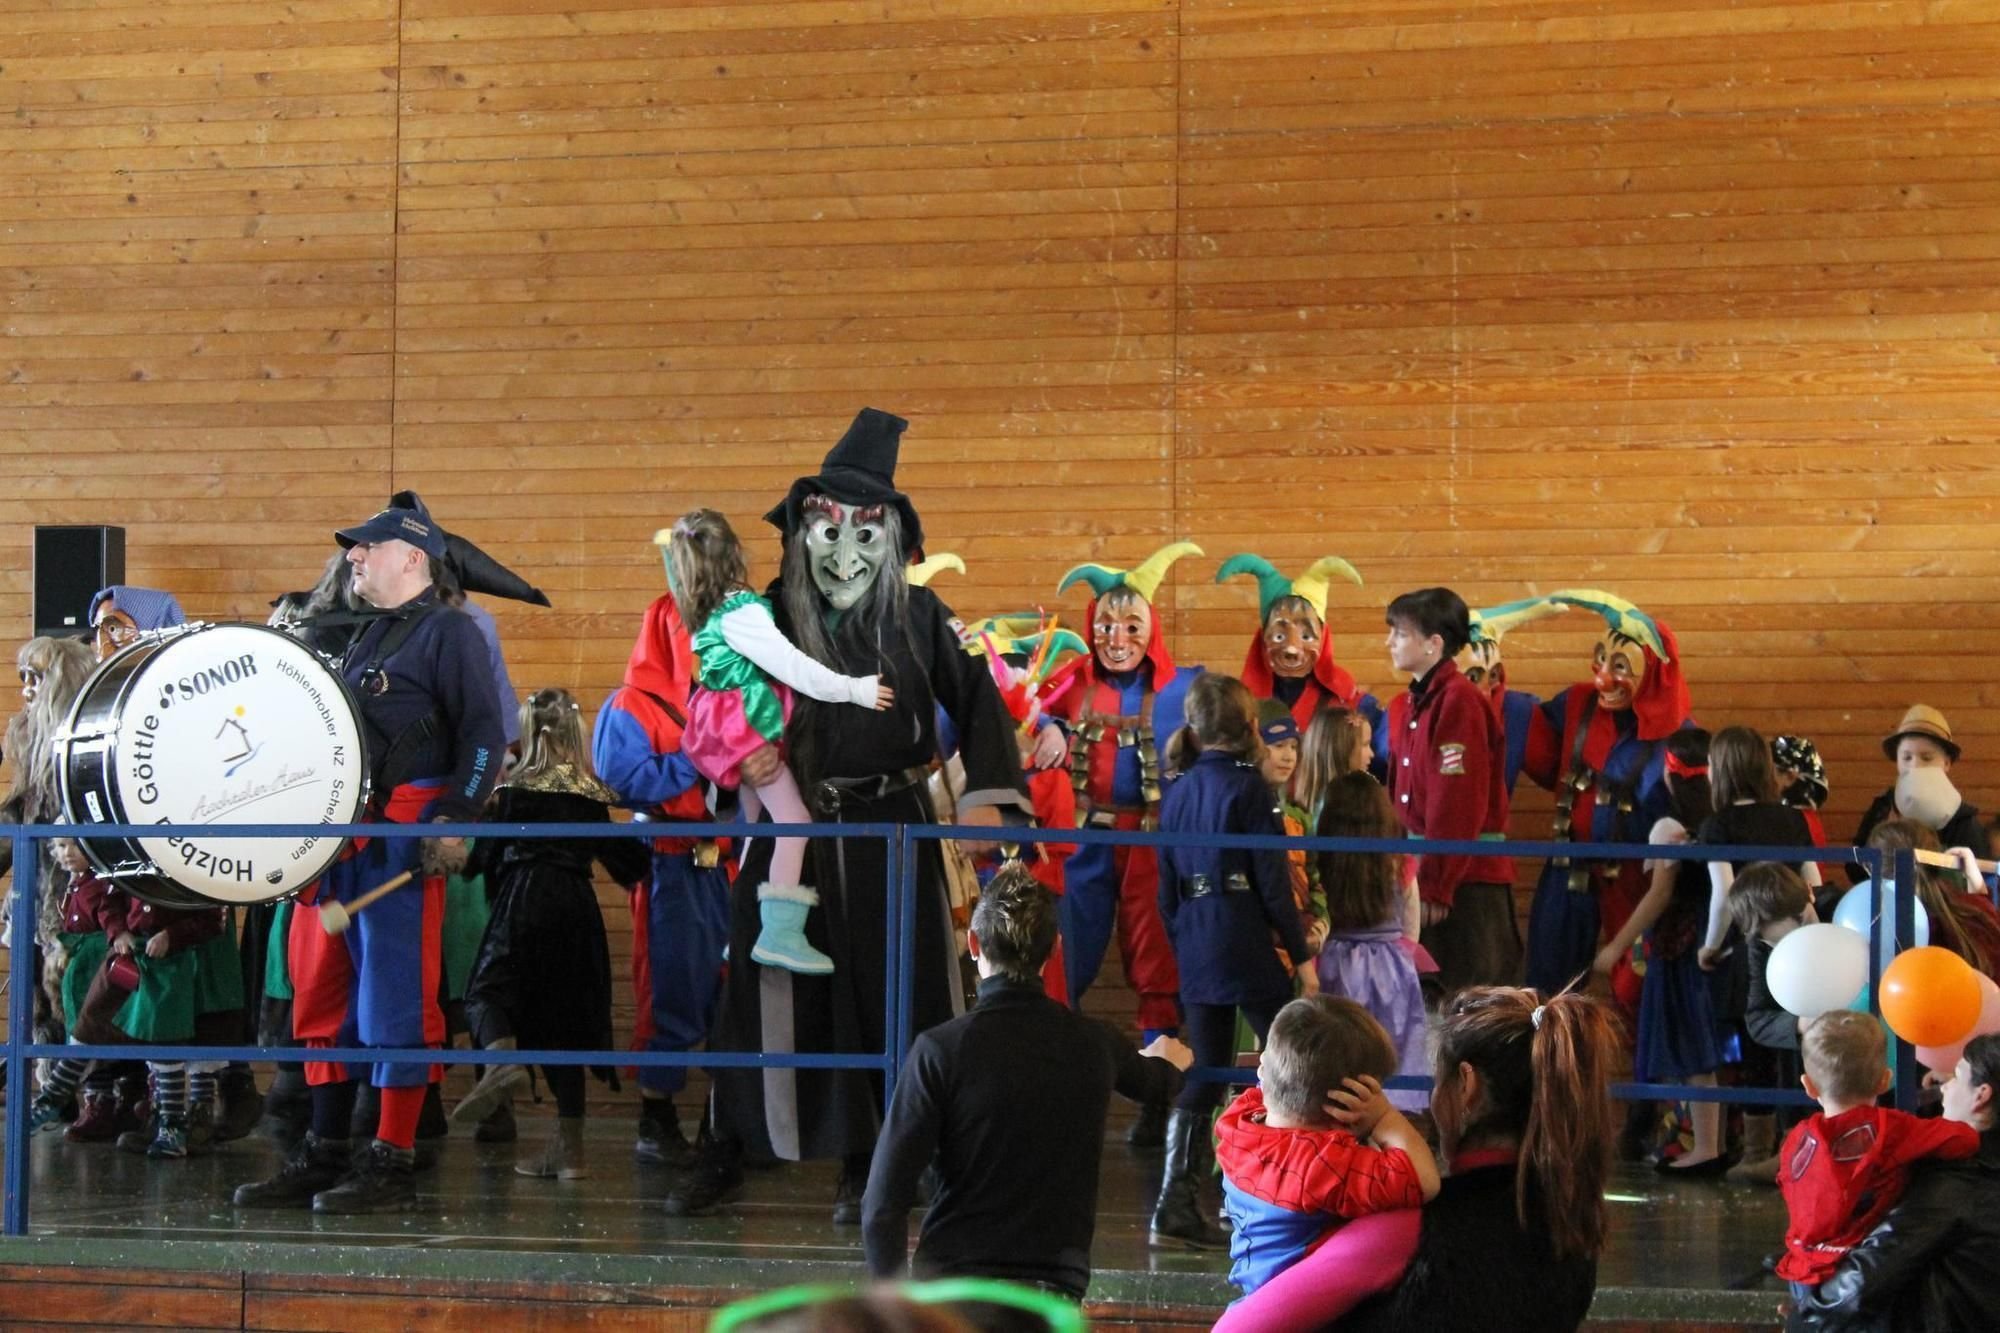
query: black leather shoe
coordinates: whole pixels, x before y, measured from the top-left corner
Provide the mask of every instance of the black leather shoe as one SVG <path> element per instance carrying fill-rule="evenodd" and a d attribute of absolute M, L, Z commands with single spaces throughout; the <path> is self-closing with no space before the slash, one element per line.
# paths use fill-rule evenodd
<path fill-rule="evenodd" d="M 737 1151 L 730 1145 L 705 1142 L 697 1147 L 693 1161 L 672 1187 L 661 1205 L 668 1216 L 685 1217 L 705 1216 L 741 1196 L 744 1183 L 743 1169 Z"/>
<path fill-rule="evenodd" d="M 1675 1159 L 1661 1159 L 1654 1165 L 1657 1175 L 1670 1179 L 1714 1179 L 1723 1177 L 1731 1167 L 1731 1160 L 1726 1156 L 1718 1156 L 1693 1166 L 1684 1168 L 1674 1165 Z"/>
<path fill-rule="evenodd" d="M 312 1210 L 317 1213 L 350 1215 L 413 1211 L 416 1205 L 414 1153 L 376 1140 L 370 1143 L 348 1178 L 312 1196 Z"/>
<path fill-rule="evenodd" d="M 242 1185 L 234 1191 L 233 1202 L 242 1207 L 308 1207 L 318 1193 L 337 1184 L 348 1172 L 348 1144 L 344 1141 L 328 1141 L 308 1133 L 292 1150 L 274 1176 L 266 1180 Z"/>

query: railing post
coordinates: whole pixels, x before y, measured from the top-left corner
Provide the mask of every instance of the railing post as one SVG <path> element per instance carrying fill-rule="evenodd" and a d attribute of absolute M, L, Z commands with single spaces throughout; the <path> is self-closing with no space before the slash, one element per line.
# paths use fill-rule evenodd
<path fill-rule="evenodd" d="M 1898 885 L 1895 901 L 1892 956 L 1915 945 L 1915 918 L 1919 872 L 1913 851 L 1904 848 L 1895 854 L 1894 882 Z M 1907 1042 L 1895 1037 L 1896 1049 L 1894 1092 L 1897 1107 L 1905 1111 L 1914 1111 L 1918 1102 L 1919 1083 L 1918 1065 L 1914 1048 Z M 1874 996 L 1876 1012 L 1880 1013 L 1879 972 L 1872 982 L 1878 992 Z"/>
<path fill-rule="evenodd" d="M 893 835 L 885 836 L 886 864 L 885 904 L 886 912 L 884 928 L 886 959 L 883 1005 L 883 1048 L 880 1053 L 885 1061 L 883 1076 L 883 1113 L 886 1120 L 888 1108 L 892 1103 L 902 1058 L 897 1042 L 899 1028 L 898 1009 L 901 992 L 899 971 L 902 952 L 899 936 L 902 917 L 899 897 L 902 881 L 900 862 L 903 848 L 902 826 L 898 825 Z"/>
<path fill-rule="evenodd" d="M 4 1200 L 0 1200 L 0 1229 L 8 1236 L 26 1235 L 29 1211 L 28 1119 L 32 1096 L 28 1061 L 24 1053 L 33 1038 L 33 1016 L 39 979 L 33 961 L 33 940 L 40 866 L 36 839 L 18 827 L 13 836 L 13 906 L 9 947 L 8 1045 L 6 1055 L 7 1085 L 5 1125 Z"/>
<path fill-rule="evenodd" d="M 895 1045 L 895 1065 L 899 1071 L 913 1040 L 913 1008 L 918 869 L 918 846 L 908 825 L 898 825 L 899 856 L 896 863 L 899 876 L 899 892 L 896 900 L 901 919 L 897 976 L 898 988 L 897 1020 L 893 1038 Z M 956 988 L 961 982 L 954 974 L 949 983 Z"/>

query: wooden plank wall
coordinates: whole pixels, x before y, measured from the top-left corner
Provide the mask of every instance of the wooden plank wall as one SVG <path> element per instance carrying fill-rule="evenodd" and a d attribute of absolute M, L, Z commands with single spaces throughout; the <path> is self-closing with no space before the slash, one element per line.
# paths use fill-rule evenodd
<path fill-rule="evenodd" d="M 640 609 L 661 585 L 648 534 L 696 502 L 724 508 L 767 573 L 777 552 L 757 517 L 868 402 L 913 418 L 901 472 L 939 549 L 968 560 L 939 590 L 968 614 L 1042 601 L 1074 560 L 1134 561 L 1173 536 L 1204 543 L 1163 595 L 1181 656 L 1234 670 L 1251 626 L 1249 587 L 1207 584 L 1219 558 L 1249 548 L 1296 566 L 1333 551 L 1361 566 L 1370 587 L 1337 592 L 1333 629 L 1362 679 L 1387 690 L 1378 608 L 1399 589 L 1448 581 L 1478 604 L 1575 583 L 1623 591 L 1680 629 L 1701 716 L 1811 734 L 1832 765 L 1836 830 L 1887 780 L 1875 738 L 1914 697 L 1946 707 L 1972 749 L 1959 777 L 1973 799 L 1995 805 L 1987 608 L 2000 592 L 1993 412 L 2000 16 L 1980 5 L 1676 0 L 1375 0 L 1362 4 L 1192 0 L 804 0 L 680 3 L 669 0 L 0 0 L 1 538 L 18 556 L 0 577 L 0 617 L 27 626 L 29 525 L 108 520 L 128 527 L 132 580 L 174 588 L 195 616 L 248 616 L 316 571 L 330 530 L 401 485 L 550 591 L 554 611 L 496 606 L 518 686 L 569 685 L 592 707 L 618 680 Z M 1577 678 L 1593 631 L 1578 617 L 1525 630 L 1508 645 L 1516 684 L 1548 691 Z M 1522 799 L 1519 832 L 1546 828 L 1541 797 Z"/>

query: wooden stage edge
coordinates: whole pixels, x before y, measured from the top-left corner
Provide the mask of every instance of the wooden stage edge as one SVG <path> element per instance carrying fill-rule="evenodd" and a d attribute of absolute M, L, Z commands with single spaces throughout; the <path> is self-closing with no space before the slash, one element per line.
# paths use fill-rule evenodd
<path fill-rule="evenodd" d="M 730 1259 L 396 1248 L 369 1246 L 95 1240 L 56 1235 L 0 1241 L 0 1324 L 14 1333 L 48 1329 L 319 1330 L 366 1333 L 388 1330 L 641 1330 L 700 1333 L 714 1310 L 748 1294 L 800 1282 L 853 1277 L 852 1266 L 761 1258 Z M 1606 1288 L 1587 1327 L 1600 1333 L 1777 1328 L 1775 1294 Z M 1206 1329 L 1216 1309 L 1205 1282 L 1169 1274 L 1110 1272 L 1099 1274 L 1099 1293 L 1087 1308 L 1093 1328 L 1160 1331 Z"/>

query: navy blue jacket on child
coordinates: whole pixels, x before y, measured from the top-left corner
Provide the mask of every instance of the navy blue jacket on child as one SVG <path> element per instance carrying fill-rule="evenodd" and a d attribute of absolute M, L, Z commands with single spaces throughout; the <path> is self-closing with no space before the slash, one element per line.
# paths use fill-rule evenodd
<path fill-rule="evenodd" d="M 1198 847 L 1161 848 L 1159 856 L 1159 906 L 1179 963 L 1182 1001 L 1189 1004 L 1234 1005 L 1289 998 L 1293 988 L 1272 947 L 1273 936 L 1296 964 L 1311 958 L 1292 896 L 1289 861 L 1283 848 L 1253 851 Z M 1204 751 L 1190 770 L 1169 784 L 1161 807 L 1162 832 L 1285 836 L 1277 801 L 1257 766 L 1220 751 Z"/>

